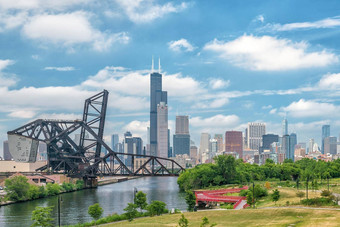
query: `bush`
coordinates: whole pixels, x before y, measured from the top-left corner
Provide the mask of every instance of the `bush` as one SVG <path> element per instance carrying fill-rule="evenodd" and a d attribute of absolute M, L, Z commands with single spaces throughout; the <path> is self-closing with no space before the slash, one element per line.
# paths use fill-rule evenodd
<path fill-rule="evenodd" d="M 148 205 L 146 209 L 147 209 L 147 210 L 150 215 L 151 216 L 158 215 L 158 216 L 165 213 L 168 213 L 168 210 L 164 207 L 166 207 L 166 204 L 164 202 L 160 201 L 152 201 L 152 203 Z"/>
<path fill-rule="evenodd" d="M 30 185 L 29 188 L 28 195 L 28 199 L 38 199 L 40 196 L 39 187 L 35 185 Z"/>
<path fill-rule="evenodd" d="M 64 182 L 61 186 L 64 191 L 67 192 L 74 191 L 76 187 L 72 183 L 68 183 Z"/>
<path fill-rule="evenodd" d="M 29 199 L 29 194 L 30 184 L 28 183 L 28 179 L 27 177 L 18 175 L 11 178 L 5 180 L 5 190 L 7 194 L 7 198 L 12 201 L 21 201 Z"/>
<path fill-rule="evenodd" d="M 327 198 L 317 197 L 319 198 L 305 199 L 300 202 L 304 205 L 315 206 L 327 206 L 329 205 L 332 206 L 337 204 L 330 198 Z"/>
<path fill-rule="evenodd" d="M 321 193 L 321 196 L 325 197 L 329 197 L 333 194 L 331 192 L 327 190 L 323 190 Z"/>
<path fill-rule="evenodd" d="M 241 190 L 239 193 L 240 196 L 247 196 L 248 192 L 248 190 Z"/>
<path fill-rule="evenodd" d="M 55 184 L 49 183 L 46 186 L 48 196 L 49 195 L 56 195 L 60 193 L 61 187 L 58 185 L 60 184 L 54 183 Z"/>
<path fill-rule="evenodd" d="M 84 188 L 84 181 L 82 180 L 77 180 L 76 183 L 76 187 L 75 185 L 76 189 L 76 190 L 80 190 Z"/>

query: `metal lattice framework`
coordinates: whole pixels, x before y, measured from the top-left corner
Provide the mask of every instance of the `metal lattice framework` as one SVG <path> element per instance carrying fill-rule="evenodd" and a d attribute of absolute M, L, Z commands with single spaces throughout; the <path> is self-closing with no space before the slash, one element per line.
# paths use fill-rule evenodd
<path fill-rule="evenodd" d="M 47 165 L 36 170 L 39 171 L 47 171 L 53 173 L 65 173 L 72 177 L 92 177 L 109 175 L 150 176 L 175 176 L 185 170 L 178 163 L 171 159 L 147 155 L 124 153 L 118 153 L 112 150 L 103 140 L 105 119 L 108 97 L 108 91 L 103 91 L 85 100 L 83 116 L 83 120 L 56 120 L 38 119 L 14 130 L 8 132 L 8 135 L 19 135 L 46 143 L 47 147 L 47 156 L 48 160 Z M 129 165 L 121 161 L 129 157 L 130 162 Z M 103 156 L 101 153 L 102 148 L 106 148 L 107 154 Z M 79 139 L 72 140 L 71 135 L 77 135 L 77 131 Z"/>

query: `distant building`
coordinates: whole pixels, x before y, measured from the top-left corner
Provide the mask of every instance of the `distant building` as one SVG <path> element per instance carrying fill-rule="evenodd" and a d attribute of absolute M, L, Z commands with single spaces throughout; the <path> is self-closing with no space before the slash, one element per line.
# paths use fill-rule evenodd
<path fill-rule="evenodd" d="M 12 155 L 10 154 L 8 142 L 7 140 L 3 142 L 3 153 L 4 157 L 3 155 L 3 160 L 8 161 L 13 159 Z"/>
<path fill-rule="evenodd" d="M 258 152 L 262 153 L 265 150 L 269 150 L 271 149 L 271 145 L 273 142 L 277 142 L 279 141 L 279 137 L 278 135 L 270 134 L 266 134 L 262 136 L 262 146 L 260 147 L 260 151 Z"/>
<path fill-rule="evenodd" d="M 324 154 L 329 154 L 336 155 L 337 153 L 337 138 L 335 137 L 328 137 L 324 138 Z"/>
<path fill-rule="evenodd" d="M 190 149 L 190 158 L 195 160 L 196 163 L 198 160 L 198 148 L 195 146 L 191 146 Z"/>
<path fill-rule="evenodd" d="M 215 134 L 214 139 L 217 140 L 217 148 L 218 152 L 223 152 L 225 149 L 223 141 L 223 134 Z"/>
<path fill-rule="evenodd" d="M 173 135 L 173 140 L 174 156 L 179 155 L 185 154 L 190 155 L 190 143 L 189 124 L 189 117 L 187 116 L 176 116 L 176 126 L 175 135 Z"/>
<path fill-rule="evenodd" d="M 286 118 L 282 121 L 282 135 L 287 135 L 288 133 L 288 122 Z"/>
<path fill-rule="evenodd" d="M 157 156 L 167 158 L 168 156 L 168 145 L 169 147 L 168 140 L 168 107 L 166 103 L 164 102 L 160 102 L 157 107 Z"/>
<path fill-rule="evenodd" d="M 330 125 L 323 125 L 322 128 L 322 142 L 321 153 L 324 154 L 324 140 L 325 138 L 330 136 Z"/>
<path fill-rule="evenodd" d="M 243 141 L 242 132 L 240 131 L 226 131 L 225 136 L 225 152 L 235 152 L 238 154 L 238 158 L 243 158 Z"/>
<path fill-rule="evenodd" d="M 306 153 L 313 152 L 314 143 L 314 139 L 310 139 L 309 141 L 308 152 Z"/>
<path fill-rule="evenodd" d="M 209 133 L 201 133 L 200 144 L 199 153 L 200 159 L 202 163 L 205 163 L 205 160 L 208 159 L 208 155 L 210 151 L 210 144 L 209 146 L 210 140 L 211 138 Z"/>
<path fill-rule="evenodd" d="M 215 139 L 210 139 L 210 145 L 209 143 L 210 147 L 209 158 L 211 161 L 216 155 L 218 151 L 218 147 L 217 140 Z"/>
<path fill-rule="evenodd" d="M 295 161 L 294 158 L 295 147 L 297 144 L 297 135 L 295 133 L 291 133 L 289 137 L 289 155 L 288 153 L 287 158 L 292 159 L 294 161 Z"/>
<path fill-rule="evenodd" d="M 123 145 L 124 153 L 133 154 L 143 154 L 143 142 L 141 138 L 139 137 L 132 137 L 132 134 L 129 132 L 127 132 L 123 135 L 125 136 L 124 138 Z M 125 164 L 128 166 L 131 166 L 132 162 L 132 160 L 131 156 L 127 156 L 125 160 Z M 119 144 L 120 143 L 116 144 L 119 145 Z"/>
<path fill-rule="evenodd" d="M 158 121 L 158 108 L 161 102 L 163 103 L 162 106 L 163 107 L 167 106 L 167 92 L 162 90 L 162 75 L 160 72 L 160 63 L 158 72 L 155 72 L 154 68 L 153 59 L 152 61 L 152 67 L 150 77 L 150 154 L 156 156 L 161 151 L 158 151 L 158 147 L 162 147 L 162 149 L 161 153 L 163 154 L 166 149 L 164 148 L 164 144 L 158 146 L 158 136 L 157 136 L 159 132 Z M 166 140 L 164 135 L 162 144 L 166 141 L 167 144 L 167 138 Z M 167 151 L 164 157 L 167 157 Z M 166 121 L 167 123 L 167 118 Z"/>
<path fill-rule="evenodd" d="M 111 137 L 111 148 L 112 150 L 117 152 L 116 150 L 116 146 L 119 142 L 119 135 L 117 134 L 112 134 Z"/>
<path fill-rule="evenodd" d="M 248 125 L 247 134 L 248 132 L 247 138 L 247 142 L 248 148 L 259 151 L 259 149 L 262 143 L 262 136 L 266 134 L 266 128 L 265 123 L 259 123 L 250 122 Z"/>

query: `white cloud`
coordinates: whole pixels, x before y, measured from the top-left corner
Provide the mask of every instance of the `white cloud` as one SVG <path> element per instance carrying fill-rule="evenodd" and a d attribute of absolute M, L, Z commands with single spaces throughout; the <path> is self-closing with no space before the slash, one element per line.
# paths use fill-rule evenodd
<path fill-rule="evenodd" d="M 75 69 L 75 68 L 70 66 L 66 66 L 64 67 L 45 67 L 44 70 L 48 70 L 63 71 L 74 71 Z"/>
<path fill-rule="evenodd" d="M 263 28 L 261 29 L 268 29 L 278 31 L 289 31 L 301 29 L 311 29 L 328 28 L 332 28 L 340 26 L 340 17 L 338 16 L 339 17 L 328 18 L 312 22 L 302 22 L 283 24 L 268 24 Z"/>
<path fill-rule="evenodd" d="M 1 71 L 10 65 L 14 64 L 15 62 L 14 61 L 9 59 L 3 60 L 0 59 L 0 71 Z"/>
<path fill-rule="evenodd" d="M 329 117 L 333 118 L 338 117 L 340 116 L 340 106 L 337 106 L 331 103 L 317 102 L 319 101 L 299 99 L 301 100 L 292 103 L 286 107 L 282 107 L 281 110 L 289 115 L 293 117 L 301 118 L 308 117 L 322 117 L 326 118 Z"/>
<path fill-rule="evenodd" d="M 190 44 L 187 40 L 182 38 L 182 39 L 176 41 L 172 41 L 168 43 L 169 49 L 173 51 L 179 52 L 183 51 L 188 52 L 192 52 L 195 48 L 194 46 Z"/>
<path fill-rule="evenodd" d="M 7 115 L 10 117 L 19 118 L 30 119 L 28 118 L 33 118 L 36 114 L 36 112 L 31 110 L 15 110 L 17 111 L 13 111 Z"/>
<path fill-rule="evenodd" d="M 318 88 L 326 90 L 339 90 L 340 88 L 340 73 L 336 73 L 338 74 L 327 74 L 322 77 L 319 82 L 317 86 Z"/>
<path fill-rule="evenodd" d="M 255 19 L 256 21 L 260 21 L 262 24 L 264 21 L 264 16 L 262 15 L 258 15 Z"/>
<path fill-rule="evenodd" d="M 265 105 L 267 106 L 262 106 L 262 109 L 272 109 L 272 105 Z"/>
<path fill-rule="evenodd" d="M 37 40 L 58 45 L 62 45 L 68 47 L 78 44 L 91 44 L 94 50 L 101 51 L 107 50 L 109 48 L 115 43 L 126 43 L 130 40 L 126 33 L 119 33 L 113 34 L 107 33 L 103 33 L 92 27 L 89 21 L 90 14 L 80 11 L 70 13 L 50 15 L 48 14 L 39 15 L 32 17 L 30 21 L 24 25 L 22 33 L 28 38 L 33 40 Z"/>
<path fill-rule="evenodd" d="M 90 0 L 57 0 L 59 1 L 51 0 L 17 0 L 13 1 L 5 0 L 0 0 L 0 9 L 7 10 L 32 10 L 47 9 L 52 10 L 50 9 L 57 10 L 62 10 L 75 5 L 83 5 L 88 2 L 90 2 Z"/>
<path fill-rule="evenodd" d="M 18 79 L 17 78 L 16 76 L 12 74 L 8 74 L 3 72 L 2 71 L 10 65 L 14 64 L 15 62 L 12 60 L 7 59 L 5 60 L 1 60 L 0 58 L 0 87 L 8 87 L 12 86 L 16 84 Z"/>
<path fill-rule="evenodd" d="M 196 117 L 194 117 L 190 119 L 190 123 L 193 127 L 202 128 L 220 128 L 231 129 L 238 125 L 240 121 L 239 117 L 235 115 L 225 115 L 219 114 L 208 118 Z"/>
<path fill-rule="evenodd" d="M 230 85 L 230 80 L 214 79 L 213 77 L 211 80 L 210 78 L 209 85 L 212 89 L 219 89 L 227 87 Z"/>
<path fill-rule="evenodd" d="M 38 119 L 56 119 L 67 120 L 71 120 L 82 119 L 82 115 L 78 114 L 70 113 L 44 113 L 36 117 Z"/>
<path fill-rule="evenodd" d="M 183 2 L 180 4 L 176 5 L 171 2 L 161 5 L 157 4 L 152 0 L 115 0 L 120 6 L 131 21 L 135 23 L 145 23 L 150 22 L 158 18 L 160 18 L 170 13 L 177 13 L 182 11 L 190 5 L 187 3 Z"/>
<path fill-rule="evenodd" d="M 325 50 L 318 52 L 307 52 L 308 44 L 305 42 L 296 42 L 286 39 L 280 39 L 269 36 L 258 37 L 250 35 L 244 35 L 232 41 L 226 42 L 215 40 L 205 45 L 204 49 L 218 53 L 222 59 L 226 59 L 234 65 L 252 70 L 261 71 L 271 71 L 290 70 L 304 68 L 319 67 L 323 67 L 339 61 L 338 56 Z"/>

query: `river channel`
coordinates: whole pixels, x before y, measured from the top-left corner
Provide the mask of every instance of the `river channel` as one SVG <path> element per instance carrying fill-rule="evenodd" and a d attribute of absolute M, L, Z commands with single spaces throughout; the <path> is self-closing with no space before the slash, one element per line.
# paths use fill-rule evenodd
<path fill-rule="evenodd" d="M 128 203 L 133 201 L 133 196 L 134 188 L 142 191 L 147 194 L 148 203 L 152 200 L 159 200 L 166 203 L 168 209 L 177 208 L 182 210 L 186 210 L 186 204 L 184 199 L 185 195 L 179 192 L 179 189 L 177 183 L 177 177 L 145 177 L 117 183 L 101 186 L 95 189 L 88 189 L 80 191 L 62 194 L 61 211 L 61 225 L 67 225 L 91 221 L 91 217 L 87 214 L 88 206 L 98 202 L 104 210 L 104 216 L 114 213 L 121 214 Z M 56 196 L 15 204 L 0 207 L 0 226 L 11 227 L 19 227 L 30 226 L 32 223 L 31 218 L 32 212 L 36 206 L 53 206 L 53 212 L 54 224 L 57 225 L 57 196 Z"/>

